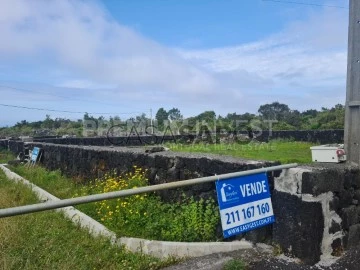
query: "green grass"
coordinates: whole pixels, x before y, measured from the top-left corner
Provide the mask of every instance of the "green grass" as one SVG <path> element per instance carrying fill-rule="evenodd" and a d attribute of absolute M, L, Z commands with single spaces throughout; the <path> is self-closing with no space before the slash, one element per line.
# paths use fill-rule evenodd
<path fill-rule="evenodd" d="M 65 219 L 61 213 L 50 211 L 6 218 L 0 218 L 0 269 L 84 269 L 159 269 L 175 262 L 171 259 L 164 261 L 139 253 L 131 253 L 122 248 L 112 246 L 108 240 L 100 237 L 94 238 L 89 233 Z M 4 173 L 0 170 L 0 208 L 4 208 L 36 203 L 37 199 L 30 189 L 20 184 L 17 184 L 6 179 Z"/>
<path fill-rule="evenodd" d="M 81 193 L 83 186 L 82 184 L 76 183 L 71 179 L 61 174 L 60 170 L 53 171 L 49 171 L 44 168 L 40 166 L 36 166 L 31 168 L 20 165 L 18 166 L 9 166 L 10 169 L 36 185 L 42 188 L 57 197 L 61 199 L 71 198 L 74 197 L 78 197 L 78 194 Z M 95 203 L 87 203 L 89 204 L 78 205 L 76 208 L 85 213 L 93 217 L 96 216 Z"/>
<path fill-rule="evenodd" d="M 306 142 L 285 141 L 279 140 L 275 140 L 268 143 L 253 143 L 241 144 L 237 143 L 229 144 L 202 144 L 204 143 L 196 144 L 168 144 L 167 146 L 173 151 L 199 153 L 207 153 L 232 156 L 240 158 L 249 159 L 273 161 L 280 161 L 282 164 L 295 162 L 300 163 L 311 163 L 311 152 L 310 148 L 313 144 Z"/>
<path fill-rule="evenodd" d="M 118 236 L 137 237 L 156 240 L 196 242 L 199 241 L 218 241 L 220 236 L 216 234 L 216 227 L 220 221 L 219 213 L 217 205 L 213 200 L 204 200 L 196 201 L 191 198 L 182 198 L 182 202 L 164 203 L 159 197 L 154 194 L 150 194 L 146 197 L 138 195 L 118 200 L 115 199 L 96 203 L 85 204 L 76 206 L 76 208 L 102 223 L 111 230 L 115 232 Z M 60 171 L 48 171 L 44 168 L 38 166 L 30 168 L 21 165 L 17 166 L 10 166 L 10 169 L 27 179 L 36 185 L 46 190 L 52 194 L 62 199 L 119 190 L 119 189 L 104 189 L 95 187 L 95 184 L 77 184 L 73 181 L 65 176 L 61 175 Z M 113 179 L 109 175 L 107 179 L 103 179 L 99 182 L 103 182 L 109 180 L 108 188 L 114 183 Z M 133 188 L 131 182 L 135 180 L 128 179 L 129 186 L 121 189 Z M 122 207 L 122 202 L 127 202 L 126 208 Z M 99 210 L 100 205 L 103 204 L 103 210 Z M 139 182 L 134 184 L 139 187 Z M 109 216 L 108 212 L 112 212 Z"/>
<path fill-rule="evenodd" d="M 233 259 L 229 261 L 224 265 L 224 266 L 223 270 L 244 270 L 246 269 L 246 265 L 242 260 L 238 259 Z"/>
<path fill-rule="evenodd" d="M 0 164 L 2 164 L 6 163 L 10 160 L 12 160 L 16 157 L 10 152 L 5 150 L 0 150 Z"/>

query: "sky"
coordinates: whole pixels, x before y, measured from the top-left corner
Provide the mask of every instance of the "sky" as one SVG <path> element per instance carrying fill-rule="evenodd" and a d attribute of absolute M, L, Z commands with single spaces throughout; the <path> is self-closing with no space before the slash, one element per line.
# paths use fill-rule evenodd
<path fill-rule="evenodd" d="M 345 102 L 347 54 L 348 0 L 293 0 L 302 4 L 257 0 L 82 0 L 0 0 L 0 126 L 10 126 L 21 120 L 34 121 L 45 119 L 46 114 L 56 118 L 82 119 L 85 111 L 96 117 L 102 115 L 106 117 L 117 115 L 123 120 L 144 113 L 149 117 L 162 107 L 168 110 L 176 106 L 185 117 L 197 115 L 207 110 L 213 110 L 224 117 L 228 113 L 256 113 L 260 105 L 277 101 L 284 103 L 294 110 L 318 109 Z"/>

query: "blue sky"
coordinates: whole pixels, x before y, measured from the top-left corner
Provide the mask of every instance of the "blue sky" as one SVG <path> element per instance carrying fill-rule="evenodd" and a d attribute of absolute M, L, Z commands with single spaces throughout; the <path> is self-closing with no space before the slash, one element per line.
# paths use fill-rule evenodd
<path fill-rule="evenodd" d="M 213 110 L 218 114 L 256 112 L 260 105 L 275 101 L 286 103 L 293 109 L 304 110 L 312 108 L 330 107 L 345 100 L 347 43 L 348 9 L 328 7 L 332 5 L 348 7 L 348 0 L 302 0 L 296 1 L 315 5 L 305 5 L 254 0 L 181 0 L 113 0 L 93 1 L 59 0 L 50 1 L 40 0 L 2 0 L 0 4 L 0 104 L 66 111 L 80 112 L 74 113 L 22 109 L 0 106 L 0 126 L 11 125 L 24 119 L 31 121 L 44 119 L 46 115 L 75 119 L 82 118 L 82 112 L 117 114 L 123 119 L 142 113 L 149 115 L 150 107 L 154 112 L 161 107 L 168 109 L 176 106 L 186 116 L 196 115 L 206 110 Z"/>

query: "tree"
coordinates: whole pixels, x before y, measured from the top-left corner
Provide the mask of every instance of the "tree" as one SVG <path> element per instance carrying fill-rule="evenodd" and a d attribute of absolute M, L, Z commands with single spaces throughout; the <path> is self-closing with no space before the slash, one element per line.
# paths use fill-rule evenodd
<path fill-rule="evenodd" d="M 284 119 L 287 124 L 292 126 L 296 128 L 297 129 L 299 129 L 301 125 L 301 115 L 299 111 L 298 110 L 295 110 L 291 111 L 285 115 L 285 119 Z"/>
<path fill-rule="evenodd" d="M 215 121 L 216 119 L 216 113 L 213 111 L 206 111 L 202 113 L 195 117 L 197 120 L 198 121 L 204 121 L 210 123 Z"/>
<path fill-rule="evenodd" d="M 247 130 L 250 122 L 251 120 L 255 119 L 255 115 L 250 113 L 238 114 L 234 112 L 235 113 L 228 113 L 226 117 L 225 118 L 225 122 L 226 122 L 231 126 L 232 130 L 232 131 Z"/>
<path fill-rule="evenodd" d="M 345 107 L 340 104 L 336 104 L 333 108 L 324 110 L 324 108 L 315 119 L 317 123 L 318 128 L 321 129 L 340 129 L 344 128 L 345 111 Z"/>
<path fill-rule="evenodd" d="M 183 119 L 183 116 L 181 114 L 179 109 L 177 108 L 172 108 L 172 109 L 168 111 L 168 116 L 170 120 L 175 121 L 179 121 Z"/>
<path fill-rule="evenodd" d="M 270 104 L 261 105 L 258 110 L 259 113 L 262 118 L 267 120 L 274 119 L 279 121 L 284 120 L 285 116 L 290 112 L 288 105 L 277 102 L 274 102 Z"/>
<path fill-rule="evenodd" d="M 147 118 L 145 113 L 140 114 L 142 115 L 136 116 L 135 120 L 136 118 L 136 122 L 146 123 L 148 119 L 149 118 Z"/>
<path fill-rule="evenodd" d="M 42 125 L 44 128 L 48 128 L 49 129 L 53 128 L 54 120 L 51 119 L 50 115 L 46 115 L 46 119 L 44 120 Z"/>
<path fill-rule="evenodd" d="M 18 127 L 20 128 L 29 124 L 26 120 L 22 120 L 21 122 L 18 122 L 13 126 Z"/>
<path fill-rule="evenodd" d="M 310 110 L 307 110 L 301 113 L 301 115 L 306 116 L 316 117 L 318 113 L 318 111 L 313 109 L 308 109 Z"/>
<path fill-rule="evenodd" d="M 168 119 L 168 113 L 164 108 L 160 108 L 157 112 L 155 117 L 158 123 L 159 128 L 163 128 L 164 126 L 164 121 Z"/>
<path fill-rule="evenodd" d="M 120 117 L 116 115 L 115 117 L 114 115 L 113 121 L 114 119 L 114 124 L 117 125 L 118 125 L 122 122 L 121 121 Z"/>

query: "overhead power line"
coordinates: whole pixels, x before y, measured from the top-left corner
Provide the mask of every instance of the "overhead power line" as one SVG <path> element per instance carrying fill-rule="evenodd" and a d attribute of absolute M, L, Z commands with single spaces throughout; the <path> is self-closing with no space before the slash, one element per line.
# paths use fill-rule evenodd
<path fill-rule="evenodd" d="M 96 101 L 87 99 L 70 97 L 56 94 L 52 93 L 35 90 L 16 87 L 4 85 L 0 85 L 0 88 L 4 88 L 11 89 L 19 91 L 26 93 L 33 93 L 50 96 L 64 99 L 68 101 L 78 101 L 90 103 L 95 104 L 93 103 L 106 105 L 110 106 L 114 106 L 114 104 L 104 102 L 97 100 Z"/>
<path fill-rule="evenodd" d="M 283 0 L 263 0 L 261 1 L 267 2 L 271 2 L 282 3 L 291 4 L 306 5 L 310 6 L 327 7 L 336 8 L 349 9 L 348 7 L 344 6 L 331 5 L 321 4 L 306 2 L 291 1 Z"/>
<path fill-rule="evenodd" d="M 45 95 L 61 98 L 65 99 L 69 99 L 69 97 L 64 96 L 51 93 L 45 92 L 34 90 L 27 89 L 21 88 L 10 86 L 4 85 L 0 85 L 0 88 L 4 88 L 11 89 L 27 93 L 33 93 Z M 76 100 L 78 99 L 70 98 Z"/>
<path fill-rule="evenodd" d="M 94 114 L 105 115 L 118 115 L 120 114 L 127 115 L 141 113 L 143 112 L 134 112 L 122 113 L 98 112 L 84 112 L 76 111 L 58 110 L 42 108 L 31 107 L 15 105 L 4 104 L 0 104 L 0 106 L 16 108 L 32 110 L 44 111 L 55 112 L 69 113 L 80 114 L 84 114 L 86 113 L 96 115 Z"/>

